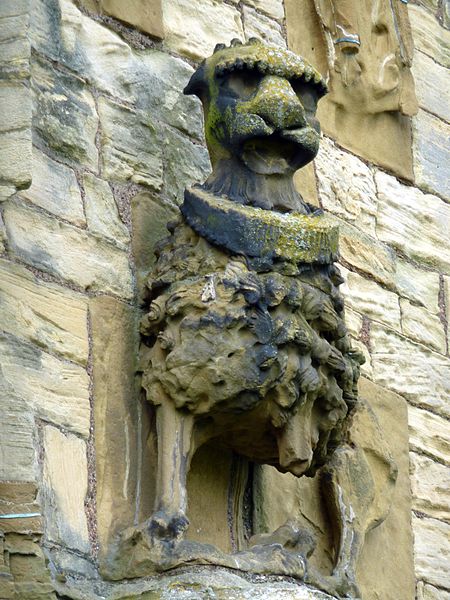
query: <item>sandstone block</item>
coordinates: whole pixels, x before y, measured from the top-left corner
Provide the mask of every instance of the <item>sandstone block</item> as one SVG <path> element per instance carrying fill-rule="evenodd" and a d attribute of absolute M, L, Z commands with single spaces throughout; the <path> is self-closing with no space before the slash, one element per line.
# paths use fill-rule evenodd
<path fill-rule="evenodd" d="M 424 513 L 433 518 L 450 521 L 450 467 L 438 463 L 426 457 L 412 452 L 410 455 L 410 463 L 413 505 L 413 509 Z"/>
<path fill-rule="evenodd" d="M 29 90 L 24 84 L 13 82 L 4 82 L 0 87 L 0 104 L 2 107 L 0 114 L 0 132 L 8 131 L 16 129 L 27 128 L 31 127 L 31 103 Z M 0 42 L 1 40 L 1 30 L 0 32 Z"/>
<path fill-rule="evenodd" d="M 87 481 L 88 475 L 87 468 L 86 445 L 84 441 L 71 434 L 66 435 L 54 427 L 46 426 L 44 430 L 43 504 L 45 513 L 46 527 L 46 539 L 84 553 L 88 553 L 90 548 L 87 521 L 84 505 L 87 492 Z"/>
<path fill-rule="evenodd" d="M 395 285 L 400 295 L 422 306 L 432 313 L 436 315 L 439 311 L 438 301 L 440 285 L 439 280 L 439 274 L 435 272 L 426 271 L 419 269 L 410 263 L 399 258 L 396 264 Z"/>
<path fill-rule="evenodd" d="M 101 124 L 102 172 L 105 179 L 116 181 L 131 181 L 135 183 L 147 185 L 153 189 L 158 190 L 162 187 L 162 162 L 160 146 L 157 131 L 153 125 L 148 122 L 148 115 L 141 111 L 137 112 L 103 98 L 99 98 L 98 105 Z"/>
<path fill-rule="evenodd" d="M 450 464 L 450 433 L 448 425 L 448 421 L 432 413 L 413 406 L 408 406 L 408 417 L 410 436 L 410 445 L 412 449 L 428 455 L 435 458 L 444 463 Z"/>
<path fill-rule="evenodd" d="M 423 193 L 416 188 L 404 186 L 393 177 L 378 171 L 375 177 L 378 189 L 379 207 L 377 219 L 377 234 L 379 239 L 393 246 L 411 258 L 450 273 L 450 249 L 443 243 L 450 228 L 450 206 L 435 196 Z"/>
<path fill-rule="evenodd" d="M 85 207 L 88 230 L 94 234 L 104 238 L 122 248 L 126 248 L 130 241 L 130 235 L 126 226 L 122 221 L 120 217 L 117 205 L 111 190 L 107 182 L 89 173 L 85 173 L 83 177 L 83 182 L 85 193 Z"/>
<path fill-rule="evenodd" d="M 431 351 L 424 346 L 413 342 L 393 331 L 373 323 L 371 329 L 371 340 L 373 373 L 374 381 L 379 384 L 403 396 L 412 403 L 422 407 L 427 407 L 446 417 L 450 417 L 450 408 L 448 402 L 448 398 L 450 394 L 450 359 Z"/>
<path fill-rule="evenodd" d="M 344 268 L 341 267 L 341 272 L 346 281 L 340 288 L 343 295 L 347 306 L 372 320 L 378 321 L 400 331 L 400 310 L 398 296 L 392 292 L 386 290 L 376 283 Z"/>
<path fill-rule="evenodd" d="M 283 0 L 247 0 L 247 4 L 252 6 L 264 13 L 270 17 L 279 20 L 283 20 L 285 15 L 283 3 Z"/>
<path fill-rule="evenodd" d="M 400 299 L 401 319 L 402 330 L 403 334 L 412 339 L 423 344 L 431 349 L 446 355 L 447 346 L 444 325 L 439 316 L 431 313 L 427 310 L 413 305 L 408 300 Z"/>
<path fill-rule="evenodd" d="M 163 133 L 164 153 L 166 163 L 164 173 L 164 188 L 165 196 L 178 204 L 182 203 L 184 195 L 184 190 L 192 184 L 198 182 L 203 182 L 207 177 L 210 172 L 211 167 L 207 149 L 194 143 L 170 129 L 166 128 Z"/>
<path fill-rule="evenodd" d="M 101 8 L 108 14 L 118 19 L 135 26 L 149 34 L 158 38 L 164 38 L 164 32 L 162 15 L 161 0 L 133 0 L 125 4 L 120 0 L 101 0 Z"/>
<path fill-rule="evenodd" d="M 25 410 L 27 414 L 36 416 L 84 436 L 89 436 L 89 381 L 86 371 L 81 367 L 72 363 L 61 361 L 32 345 L 6 334 L 1 334 L 0 341 L 0 347 L 2 354 L 2 369 L 6 386 L 14 390 L 16 396 L 24 401 L 27 406 Z"/>
<path fill-rule="evenodd" d="M 446 591 L 442 589 L 438 589 L 433 586 L 419 582 L 418 587 L 418 600 L 450 600 L 450 592 L 446 592 Z"/>
<path fill-rule="evenodd" d="M 450 68 L 450 32 L 441 27 L 436 17 L 422 7 L 411 4 L 408 11 L 411 24 L 412 32 L 416 49 L 426 54 L 434 60 L 444 66 Z"/>
<path fill-rule="evenodd" d="M 60 217 L 77 225 L 84 225 L 86 221 L 83 210 L 81 195 L 74 172 L 67 167 L 51 159 L 39 150 L 33 148 L 32 185 L 21 193 L 21 197 L 25 198 L 31 202 Z"/>
<path fill-rule="evenodd" d="M 89 290 L 109 292 L 127 298 L 133 297 L 132 277 L 127 254 L 113 245 L 104 242 L 84 231 L 58 221 L 20 204 L 11 202 L 5 209 L 4 215 L 9 241 L 9 247 L 12 254 L 28 264 L 83 288 Z"/>
<path fill-rule="evenodd" d="M 166 33 L 165 44 L 174 51 L 193 58 L 204 58 L 210 55 L 218 42 L 228 44 L 234 38 L 245 39 L 239 11 L 235 7 L 213 0 L 162 0 L 164 27 Z"/>
<path fill-rule="evenodd" d="M 356 227 L 340 219 L 337 219 L 339 223 L 339 246 L 340 254 L 345 261 L 360 271 L 368 275 L 376 281 L 388 287 L 394 287 L 396 264 L 396 257 L 394 251 L 386 245 L 381 243 L 370 236 L 364 233 Z"/>
<path fill-rule="evenodd" d="M 416 52 L 414 58 L 412 67 L 416 88 L 417 99 L 420 107 L 446 121 L 450 121 L 450 99 L 447 94 L 442 94 L 442 90 L 447 89 L 450 82 L 450 77 L 448 73 L 448 69 L 444 67 L 427 55 L 421 52 Z"/>
<path fill-rule="evenodd" d="M 355 156 L 338 148 L 329 138 L 323 137 L 318 155 L 315 161 L 316 172 L 317 170 L 319 195 L 323 208 L 359 227 L 365 232 L 374 236 L 378 200 L 376 194 L 376 189 L 373 175 L 368 166 Z"/>
<path fill-rule="evenodd" d="M 446 166 L 450 159 L 450 150 L 448 144 L 448 140 L 450 136 L 450 125 L 420 109 L 418 114 L 413 120 L 413 149 L 414 171 L 416 184 L 428 191 L 439 194 L 447 198 L 450 196 L 450 183 L 446 171 Z"/>
<path fill-rule="evenodd" d="M 2 330 L 29 340 L 44 349 L 79 363 L 85 365 L 88 357 L 87 306 L 86 301 L 82 296 L 60 286 L 39 280 L 29 271 L 23 267 L 4 260 L 0 260 L 0 301 L 3 317 Z"/>
<path fill-rule="evenodd" d="M 282 47 L 286 47 L 286 41 L 283 35 L 282 29 L 278 22 L 267 16 L 258 12 L 252 8 L 244 5 L 243 10 L 243 14 L 245 38 L 248 39 L 252 37 L 256 37 L 263 40 L 267 43 Z"/>
<path fill-rule="evenodd" d="M 9 187 L 20 189 L 27 187 L 31 183 L 32 167 L 32 155 L 31 130 L 16 130 L 0 133 L 0 140 L 2 151 L 0 154 L 0 179 L 7 183 Z"/>
<path fill-rule="evenodd" d="M 450 524 L 434 519 L 413 517 L 413 526 L 415 546 L 415 568 L 417 577 L 424 580 L 428 583 L 440 587 L 448 588 L 449 584 L 450 529 Z"/>
<path fill-rule="evenodd" d="M 87 90 L 83 80 L 54 69 L 48 64 L 36 59 L 32 65 L 32 79 L 34 91 L 34 130 L 47 145 L 60 155 L 66 161 L 78 162 L 96 171 L 98 163 L 98 154 L 95 141 L 98 125 L 98 120 L 93 97 Z"/>
<path fill-rule="evenodd" d="M 445 303 L 446 309 L 447 329 L 447 334 L 450 340 L 450 277 L 444 277 L 444 285 Z"/>

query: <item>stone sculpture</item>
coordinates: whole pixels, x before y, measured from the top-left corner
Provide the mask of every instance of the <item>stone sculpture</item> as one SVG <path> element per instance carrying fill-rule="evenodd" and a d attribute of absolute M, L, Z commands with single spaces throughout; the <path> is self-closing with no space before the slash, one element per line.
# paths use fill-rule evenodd
<path fill-rule="evenodd" d="M 314 68 L 298 56 L 252 39 L 245 46 L 235 40 L 230 47 L 218 46 L 192 77 L 184 93 L 198 95 L 204 106 L 206 138 L 214 168 L 206 183 L 186 190 L 181 219 L 167 225 L 171 235 L 158 245 L 156 268 L 148 283 L 148 310 L 142 322 L 142 382 L 148 401 L 155 406 L 158 443 L 158 468 L 155 512 L 146 523 L 122 533 L 105 573 L 112 578 L 141 576 L 187 564 L 214 564 L 250 572 L 293 576 L 333 593 L 356 596 L 354 569 L 366 530 L 383 520 L 390 504 L 387 491 L 380 502 L 374 502 L 375 486 L 364 448 L 355 448 L 347 431 L 356 412 L 371 411 L 358 400 L 357 384 L 362 356 L 351 347 L 344 320 L 343 301 L 338 289 L 343 280 L 334 262 L 338 254 L 338 227 L 319 210 L 305 203 L 291 181 L 295 171 L 316 157 L 321 132 L 315 114 L 318 100 L 327 92 L 326 84 Z M 213 438 L 250 460 L 299 476 L 312 476 L 321 468 L 336 535 L 335 568 L 332 574 L 314 573 L 306 559 L 314 549 L 314 537 L 291 521 L 273 534 L 255 536 L 247 550 L 230 555 L 210 546 L 182 539 L 188 525 L 186 479 L 195 450 Z M 386 484 L 395 485 L 395 467 L 386 447 L 373 449 Z M 373 417 L 374 439 L 381 437 Z"/>

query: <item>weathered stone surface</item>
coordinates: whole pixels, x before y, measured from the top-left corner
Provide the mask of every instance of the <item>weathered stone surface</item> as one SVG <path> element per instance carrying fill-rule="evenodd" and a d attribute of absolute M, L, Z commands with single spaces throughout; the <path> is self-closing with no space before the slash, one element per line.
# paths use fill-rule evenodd
<path fill-rule="evenodd" d="M 376 281 L 388 287 L 394 287 L 396 264 L 396 257 L 394 251 L 388 246 L 381 243 L 363 232 L 356 227 L 340 219 L 337 219 L 339 223 L 339 248 L 341 257 L 348 263 L 360 271 L 368 275 Z"/>
<path fill-rule="evenodd" d="M 411 483 L 412 487 L 413 509 L 422 512 L 431 517 L 443 520 L 450 521 L 450 467 L 438 463 L 426 457 L 412 452 L 410 456 Z"/>
<path fill-rule="evenodd" d="M 5 260 L 0 260 L 0 302 L 3 317 L 2 330 L 29 340 L 46 350 L 84 365 L 86 364 L 88 356 L 87 308 L 86 300 L 82 296 L 60 286 L 39 280 L 28 269 Z"/>
<path fill-rule="evenodd" d="M 28 189 L 21 192 L 21 196 L 50 212 L 77 225 L 84 225 L 86 221 L 84 214 L 81 195 L 74 172 L 67 167 L 51 159 L 34 147 L 33 152 L 33 168 L 32 185 Z"/>
<path fill-rule="evenodd" d="M 142 461 L 148 461 L 149 457 L 138 455 L 145 443 L 142 438 L 142 420 L 136 376 L 137 344 L 137 314 L 132 308 L 117 300 L 104 296 L 100 296 L 89 301 L 92 327 L 93 374 L 95 405 L 95 429 L 97 492 L 97 524 L 102 556 L 106 553 L 112 536 L 133 523 L 137 513 L 142 493 L 147 499 L 151 494 L 152 481 L 143 481 L 140 470 Z"/>
<path fill-rule="evenodd" d="M 283 20 L 285 15 L 284 11 L 283 0 L 247 0 L 247 4 L 252 6 L 271 17 L 278 20 Z"/>
<path fill-rule="evenodd" d="M 197 567 L 195 570 L 187 571 L 146 580 L 124 582 L 114 586 L 114 598 L 121 600 L 201 600 L 209 598 L 217 600 L 336 600 L 329 595 L 294 581 L 276 581 L 261 577 L 254 581 L 248 581 L 238 575 L 220 568 Z M 92 594 L 92 582 L 80 580 L 68 581 L 64 583 L 56 582 L 58 592 L 62 595 L 67 595 L 71 598 L 70 589 L 74 593 Z M 105 596 L 112 589 L 107 587 L 104 592 Z"/>
<path fill-rule="evenodd" d="M 301 195 L 304 200 L 313 206 L 320 207 L 320 203 L 317 188 L 317 181 L 313 162 L 303 168 L 297 171 L 294 176 L 294 182 L 295 188 Z"/>
<path fill-rule="evenodd" d="M 447 336 L 450 341 L 450 277 L 447 276 L 443 278 L 444 280 L 444 285 L 445 305 L 446 309 L 447 329 Z"/>
<path fill-rule="evenodd" d="M 450 600 L 450 593 L 442 589 L 438 589 L 433 586 L 419 582 L 417 589 L 418 593 L 418 600 Z"/>
<path fill-rule="evenodd" d="M 413 305 L 408 300 L 400 299 L 401 320 L 402 330 L 403 334 L 415 341 L 419 342 L 434 350 L 442 354 L 446 354 L 446 346 L 447 348 L 444 326 L 439 316 L 431 313 L 427 310 Z"/>
<path fill-rule="evenodd" d="M 448 399 L 450 392 L 450 359 L 430 351 L 426 347 L 408 340 L 395 332 L 373 323 L 371 329 L 371 339 L 373 374 L 375 382 L 407 398 L 410 402 L 423 407 L 428 407 L 446 417 L 450 416 L 450 407 L 448 403 Z"/>
<path fill-rule="evenodd" d="M 412 526 L 413 524 L 415 553 L 415 568 L 417 577 L 439 587 L 449 589 L 449 568 L 450 546 L 450 524 L 434 519 L 413 517 Z"/>
<path fill-rule="evenodd" d="M 125 5 L 122 0 L 101 0 L 101 8 L 108 14 L 116 18 L 139 28 L 153 36 L 160 38 L 164 38 L 164 33 L 161 4 L 161 0 L 132 0 Z"/>
<path fill-rule="evenodd" d="M 450 161 L 450 150 L 448 146 L 448 140 L 450 136 L 450 125 L 420 109 L 418 114 L 413 120 L 413 147 L 414 169 L 416 184 L 428 191 L 439 194 L 447 199 L 450 195 L 450 183 L 445 167 Z"/>
<path fill-rule="evenodd" d="M 416 86 L 416 90 L 419 106 L 425 110 L 434 114 L 444 120 L 450 121 L 450 99 L 447 94 L 442 94 L 442 90 L 447 89 L 450 82 L 450 77 L 447 68 L 443 67 L 429 56 L 421 52 L 416 52 L 414 57 L 413 68 L 413 72 Z"/>
<path fill-rule="evenodd" d="M 437 19 L 430 12 L 419 6 L 411 4 L 408 11 L 412 29 L 414 41 L 416 49 L 426 54 L 434 60 L 444 66 L 450 68 L 450 32 L 441 27 Z"/>
<path fill-rule="evenodd" d="M 89 290 L 110 292 L 128 298 L 132 297 L 132 277 L 127 254 L 115 246 L 102 241 L 84 231 L 57 221 L 18 203 L 10 203 L 5 209 L 4 215 L 10 250 L 13 254 L 30 265 Z"/>
<path fill-rule="evenodd" d="M 116 181 L 131 181 L 135 183 L 147 185 L 156 190 L 160 189 L 162 185 L 162 162 L 159 138 L 156 128 L 148 119 L 148 115 L 141 111 L 135 111 L 102 97 L 97 101 L 101 124 L 101 132 L 100 141 L 102 149 L 101 161 L 102 165 L 102 174 L 106 179 Z"/>
<path fill-rule="evenodd" d="M 364 233 L 374 235 L 378 201 L 376 191 L 373 174 L 367 165 L 355 156 L 338 148 L 329 138 L 325 137 L 321 140 L 320 150 L 315 161 L 317 173 L 319 196 L 323 208 L 359 227 Z"/>
<path fill-rule="evenodd" d="M 416 188 L 406 186 L 402 184 L 393 177 L 379 171 L 375 176 L 379 198 L 379 206 L 377 220 L 377 234 L 379 239 L 395 247 L 411 258 L 450 273 L 450 250 L 443 242 L 447 237 L 450 226 L 450 206 L 435 196 L 423 193 Z"/>
<path fill-rule="evenodd" d="M 435 458 L 444 463 L 450 464 L 450 430 L 448 425 L 448 421 L 440 417 L 429 412 L 413 406 L 408 406 L 408 418 L 410 434 L 410 445 L 412 449 L 428 455 Z"/>
<path fill-rule="evenodd" d="M 1 253 L 5 252 L 6 248 L 7 237 L 5 225 L 4 224 L 3 217 L 0 213 L 0 253 Z M 15 188 L 14 188 L 12 193 L 16 192 L 15 191 Z"/>
<path fill-rule="evenodd" d="M 437 272 L 425 271 L 416 267 L 410 263 L 402 259 L 398 259 L 396 264 L 395 285 L 400 295 L 404 296 L 415 303 L 419 304 L 435 315 L 439 312 L 438 300 L 439 294 L 439 275 Z"/>
<path fill-rule="evenodd" d="M 107 182 L 89 173 L 85 173 L 83 177 L 83 183 L 85 194 L 84 200 L 88 230 L 93 233 L 102 237 L 122 248 L 126 248 L 130 241 L 130 234 L 126 226 L 122 221 L 120 217 L 117 205 L 111 190 Z"/>
<path fill-rule="evenodd" d="M 35 427 L 34 421 L 25 401 L 15 393 L 15 386 L 13 381 L 8 381 L 4 373 L 4 366 L 0 363 L 0 408 L 2 415 L 0 422 L 0 480 L 31 481 L 37 476 L 37 468 L 33 438 Z"/>
<path fill-rule="evenodd" d="M 211 54 L 217 43 L 228 43 L 234 38 L 244 39 L 244 35 L 240 15 L 237 9 L 221 2 L 219 3 L 212 0 L 162 0 L 165 33 L 165 42 L 167 46 L 179 53 L 195 58 L 203 58 Z"/>
<path fill-rule="evenodd" d="M 84 441 L 71 434 L 65 434 L 53 427 L 47 425 L 44 429 L 44 453 L 43 486 L 42 492 L 46 523 L 45 537 L 49 541 L 61 544 L 84 553 L 88 553 L 90 548 L 86 514 L 84 508 L 84 503 L 87 492 L 87 466 L 86 445 Z"/>
<path fill-rule="evenodd" d="M 29 128 L 31 123 L 31 102 L 29 90 L 26 86 L 18 82 L 4 82 L 0 87 L 0 103 L 2 107 L 0 114 L 0 132 L 10 131 L 16 129 Z"/>
<path fill-rule="evenodd" d="M 93 97 L 87 90 L 82 80 L 57 70 L 48 63 L 34 59 L 32 66 L 32 77 L 34 93 L 34 130 L 47 145 L 63 157 L 65 161 L 73 161 L 78 162 L 96 171 L 98 163 L 98 155 L 95 141 L 98 125 L 98 120 Z"/>
<path fill-rule="evenodd" d="M 11 189 L 21 189 L 27 187 L 31 182 L 32 149 L 31 138 L 31 131 L 27 129 L 23 130 L 15 130 L 2 133 L 1 138 L 2 151 L 0 155 L 0 179 L 9 184 L 6 191 L 2 196 L 8 197 Z"/>
<path fill-rule="evenodd" d="M 13 389 L 17 397 L 22 399 L 27 405 L 26 414 L 34 414 L 39 417 L 87 437 L 89 433 L 89 381 L 86 371 L 81 367 L 72 363 L 61 361 L 33 346 L 9 335 L 2 334 L 0 338 L 0 344 L 2 355 L 2 370 L 6 385 Z"/>
<path fill-rule="evenodd" d="M 341 272 L 346 281 L 340 288 L 345 300 L 346 305 L 361 314 L 372 320 L 378 321 L 400 331 L 400 313 L 399 300 L 397 295 L 386 290 L 376 283 L 342 267 Z"/>
<path fill-rule="evenodd" d="M 166 197 L 180 205 L 183 200 L 184 190 L 195 182 L 203 182 L 210 172 L 211 167 L 207 150 L 202 146 L 193 143 L 170 128 L 165 128 L 163 135 L 164 153 L 165 158 L 164 181 L 164 192 Z"/>
<path fill-rule="evenodd" d="M 275 21 L 271 18 L 258 12 L 252 8 L 244 5 L 243 10 L 244 29 L 246 40 L 252 37 L 256 37 L 265 41 L 268 43 L 283 47 L 286 47 L 286 42 L 284 38 L 282 29 L 278 22 Z"/>

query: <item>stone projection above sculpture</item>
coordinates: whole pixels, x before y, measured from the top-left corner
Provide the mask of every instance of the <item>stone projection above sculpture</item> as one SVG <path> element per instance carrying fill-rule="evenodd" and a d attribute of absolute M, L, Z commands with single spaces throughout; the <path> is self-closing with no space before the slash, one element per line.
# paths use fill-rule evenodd
<path fill-rule="evenodd" d="M 171 235 L 159 243 L 156 267 L 147 284 L 147 310 L 141 324 L 141 380 L 148 401 L 155 409 L 158 452 L 155 510 L 145 523 L 122 532 L 102 570 L 111 579 L 145 576 L 187 564 L 216 565 L 252 573 L 292 576 L 336 596 L 358 598 L 355 569 L 366 531 L 382 522 L 387 515 L 397 470 L 371 409 L 358 398 L 357 385 L 362 355 L 350 346 L 339 287 L 343 280 L 335 263 L 338 253 L 338 228 L 322 211 L 307 204 L 291 182 L 295 171 L 312 160 L 319 149 L 320 129 L 315 114 L 318 101 L 328 90 L 321 76 L 308 62 L 289 51 L 267 46 L 254 38 L 244 45 L 235 39 L 228 48 L 220 45 L 193 75 L 184 93 L 198 95 L 204 107 L 206 137 L 214 170 L 205 183 L 186 190 L 180 219 L 167 225 Z M 308 562 L 315 549 L 315 535 L 291 518 L 274 533 L 259 533 L 240 551 L 230 555 L 212 546 L 184 538 L 188 527 L 186 479 L 194 453 L 202 446 L 210 442 L 229 449 L 253 463 L 271 465 L 283 473 L 311 477 L 319 472 L 331 524 L 333 571 L 323 573 Z M 351 422 L 363 418 L 366 422 L 364 443 L 360 446 L 349 430 Z M 376 477 L 370 466 L 374 456 L 377 467 Z"/>
<path fill-rule="evenodd" d="M 410 150 L 410 125 L 408 117 L 415 114 L 418 108 L 411 69 L 413 54 L 413 43 L 405 0 L 307 0 L 303 3 L 296 0 L 287 0 L 286 9 L 288 17 L 288 38 L 290 47 L 295 51 L 304 53 L 319 68 L 328 70 L 330 93 L 320 113 L 322 125 L 329 133 L 345 146 L 374 161 L 398 171 L 400 175 L 411 177 L 412 173 Z"/>

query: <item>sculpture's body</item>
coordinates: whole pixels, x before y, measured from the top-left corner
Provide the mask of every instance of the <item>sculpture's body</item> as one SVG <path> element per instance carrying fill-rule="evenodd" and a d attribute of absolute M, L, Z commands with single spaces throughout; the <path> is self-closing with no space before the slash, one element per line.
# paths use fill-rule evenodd
<path fill-rule="evenodd" d="M 234 42 L 231 48 L 219 47 L 193 76 L 185 92 L 198 94 L 205 108 L 206 134 L 214 171 L 204 185 L 187 191 L 181 211 L 184 219 L 170 225 L 171 236 L 160 244 L 156 269 L 149 282 L 150 306 L 141 326 L 144 342 L 142 358 L 143 383 L 148 399 L 156 408 L 158 447 L 157 497 L 154 515 L 141 529 L 128 532 L 122 539 L 122 548 L 141 552 L 132 574 L 143 574 L 150 568 L 169 568 L 187 561 L 208 562 L 256 572 L 288 574 L 314 582 L 326 589 L 346 593 L 354 588 L 354 565 L 367 528 L 384 518 L 385 505 L 372 515 L 374 484 L 362 449 L 355 452 L 347 442 L 347 428 L 358 405 L 357 384 L 362 357 L 351 348 L 344 321 L 343 302 L 337 288 L 343 280 L 334 264 L 337 256 L 337 228 L 323 214 L 305 203 L 292 184 L 293 172 L 313 159 L 319 144 L 319 126 L 314 117 L 317 101 L 327 89 L 319 74 L 296 55 L 252 41 L 246 46 Z M 291 524 L 273 537 L 255 539 L 256 548 L 231 556 L 182 540 L 187 524 L 186 476 L 195 450 L 214 438 L 244 457 L 299 476 L 311 476 L 325 464 L 329 504 L 336 526 L 336 570 L 329 579 L 312 574 L 306 567 L 306 555 L 312 551 L 311 538 Z M 395 481 L 394 469 L 387 450 L 378 453 L 388 479 Z"/>

